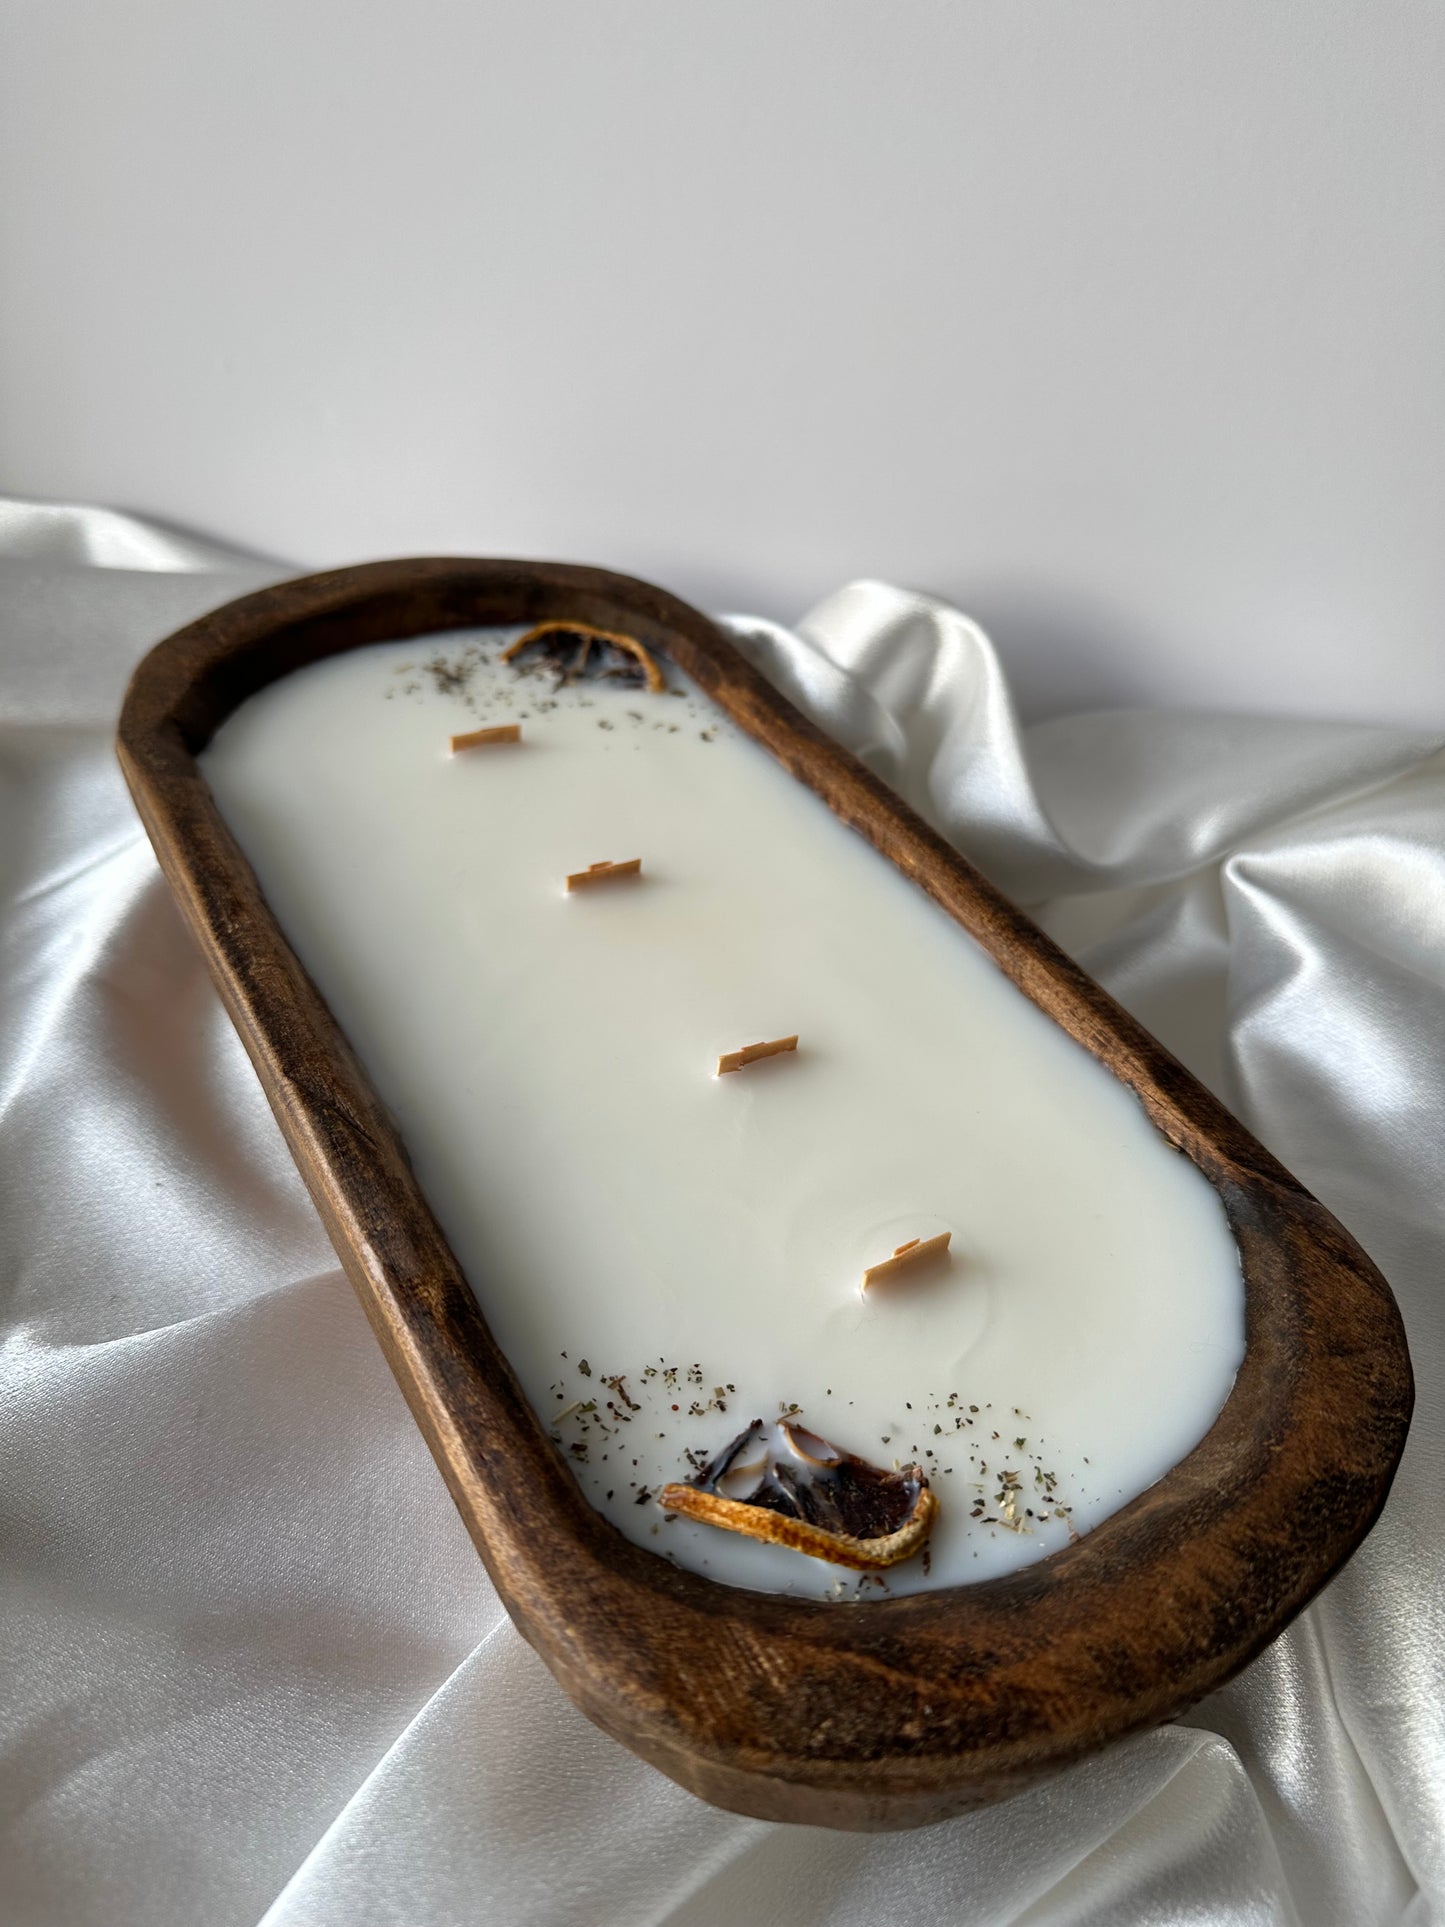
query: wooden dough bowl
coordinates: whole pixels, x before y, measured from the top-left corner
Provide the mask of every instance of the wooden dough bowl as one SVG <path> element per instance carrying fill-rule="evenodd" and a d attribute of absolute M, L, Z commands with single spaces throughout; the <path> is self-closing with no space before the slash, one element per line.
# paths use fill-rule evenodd
<path fill-rule="evenodd" d="M 343 1263 L 510 1615 L 578 1706 L 604 1730 L 706 1801 L 763 1818 L 867 1830 L 923 1825 L 1018 1790 L 1112 1740 L 1169 1718 L 1223 1683 L 1271 1641 L 1359 1545 L 1381 1509 L 1404 1444 L 1414 1390 L 1401 1322 L 1387 1284 L 1348 1234 L 1173 1057 L 855 758 L 828 740 L 764 680 L 706 618 L 657 588 L 598 569 L 526 562 L 423 558 L 344 569 L 262 590 L 200 619 L 152 650 L 133 675 L 119 727 L 119 757 L 139 811 Z M 400 1138 L 323 1001 L 285 942 L 194 761 L 218 725 L 257 689 L 311 661 L 376 641 L 476 625 L 527 624 L 564 616 L 631 633 L 675 664 L 963 927 L 1025 993 L 1137 1094 L 1155 1127 L 1217 1187 L 1244 1259 L 1248 1348 L 1232 1394 L 1202 1443 L 1160 1481 L 1072 1546 L 1008 1578 L 860 1605 L 807 1602 L 727 1588 L 633 1546 L 589 1506 L 522 1394 L 412 1173 Z"/>

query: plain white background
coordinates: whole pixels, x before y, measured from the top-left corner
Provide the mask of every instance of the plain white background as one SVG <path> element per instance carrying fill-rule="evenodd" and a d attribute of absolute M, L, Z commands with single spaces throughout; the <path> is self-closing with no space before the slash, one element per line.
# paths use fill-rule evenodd
<path fill-rule="evenodd" d="M 311 565 L 409 551 L 547 554 L 640 571 L 701 602 L 789 617 L 849 576 L 875 574 L 956 599 L 991 627 L 1029 714 L 1129 700 L 1442 723 L 1445 705 L 1445 9 L 1426 0 L 725 0 L 0 0 L 0 486 L 152 511 Z"/>

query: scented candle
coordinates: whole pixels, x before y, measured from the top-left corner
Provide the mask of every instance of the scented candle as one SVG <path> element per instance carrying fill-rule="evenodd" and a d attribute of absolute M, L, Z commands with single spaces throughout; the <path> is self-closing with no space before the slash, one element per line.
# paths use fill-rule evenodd
<path fill-rule="evenodd" d="M 991 1578 L 1046 1555 L 1153 1483 L 1197 1443 L 1225 1401 L 1244 1350 L 1239 1258 L 1214 1189 L 1152 1129 L 1132 1095 L 1026 999 L 956 925 L 667 665 L 661 691 L 608 678 L 568 682 L 503 651 L 517 632 L 483 631 L 360 648 L 300 670 L 256 694 L 222 726 L 200 761 L 279 921 L 399 1123 L 417 1174 L 502 1349 L 589 1499 L 631 1539 L 694 1570 L 735 1585 L 839 1599 Z M 875 1466 L 920 1465 L 938 1509 L 926 1551 L 878 1575 L 860 1574 L 664 1512 L 656 1495 L 699 1469 L 753 1421 L 785 1415 Z"/>

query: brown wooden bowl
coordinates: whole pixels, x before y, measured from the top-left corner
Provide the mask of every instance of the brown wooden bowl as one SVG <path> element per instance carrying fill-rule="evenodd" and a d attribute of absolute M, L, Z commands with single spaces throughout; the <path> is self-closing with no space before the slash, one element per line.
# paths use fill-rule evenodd
<path fill-rule="evenodd" d="M 153 649 L 133 675 L 119 727 L 119 757 L 138 808 L 343 1263 L 511 1616 L 579 1707 L 602 1728 L 703 1799 L 760 1817 L 866 1830 L 925 1824 L 1012 1792 L 1117 1737 L 1171 1717 L 1230 1677 L 1283 1628 L 1359 1544 L 1381 1509 L 1404 1443 L 1414 1391 L 1401 1323 L 1387 1284 L 1346 1232 L 1173 1057 L 857 760 L 827 739 L 754 671 L 709 620 L 660 590 L 601 570 L 526 562 L 422 559 L 348 568 L 263 590 L 206 616 Z M 326 1006 L 283 938 L 194 761 L 219 724 L 255 691 L 303 664 L 368 643 L 473 625 L 532 623 L 559 616 L 627 630 L 666 656 L 969 932 L 1018 986 L 1138 1095 L 1154 1125 L 1218 1189 L 1241 1251 L 1246 1288 L 1246 1354 L 1233 1392 L 1204 1440 L 1166 1476 L 1075 1544 L 1010 1577 L 853 1607 L 725 1588 L 632 1545 L 588 1505 L 523 1394 L 414 1178 L 400 1138 Z"/>

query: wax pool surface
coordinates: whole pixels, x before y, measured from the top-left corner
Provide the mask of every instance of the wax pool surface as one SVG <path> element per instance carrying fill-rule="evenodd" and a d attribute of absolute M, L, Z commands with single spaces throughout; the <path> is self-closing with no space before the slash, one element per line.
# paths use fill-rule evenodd
<path fill-rule="evenodd" d="M 1243 1353 L 1243 1292 L 1238 1255 L 1215 1192 L 1150 1129 L 1134 1097 L 1017 992 L 966 935 L 670 669 L 666 696 L 599 681 L 561 688 L 496 660 L 511 632 L 484 631 L 367 648 L 299 671 L 246 702 L 201 758 L 207 777 L 279 920 L 399 1121 L 418 1176 L 502 1346 L 589 1498 L 630 1538 L 696 1571 L 742 1586 L 852 1599 L 978 1580 L 1040 1559 L 1153 1483 L 1197 1443 L 1225 1401 Z M 758 1418 L 794 1406 L 817 1433 L 878 1464 L 921 1462 L 941 1505 L 930 1553 L 873 1580 L 662 1513 L 653 1497 Z M 947 1229 L 953 1245 L 942 1265 L 860 1294 L 861 1273 L 906 1240 Z M 718 1054 L 795 1031 L 800 1049 L 718 1078 Z M 643 878 L 564 894 L 566 874 L 636 856 Z M 524 741 L 449 755 L 448 735 L 517 719 Z"/>

